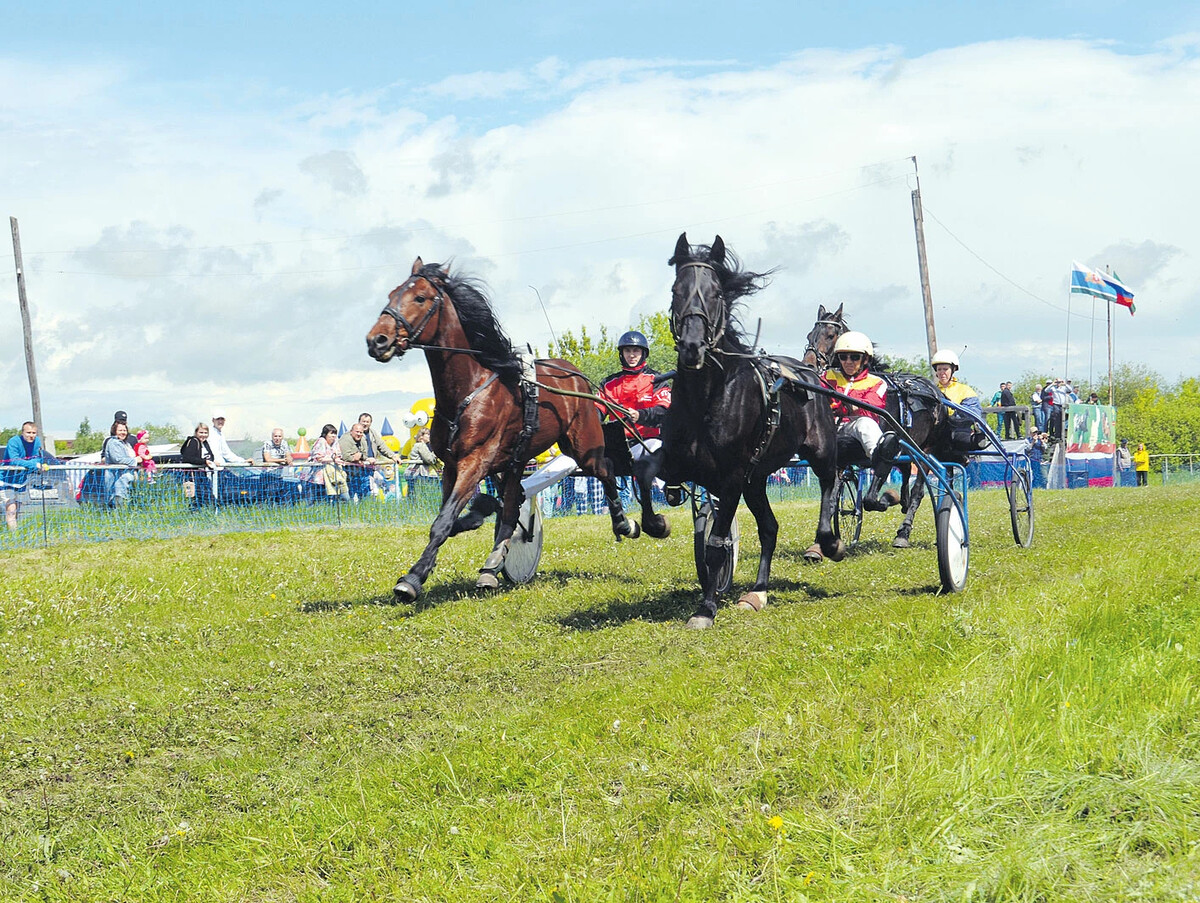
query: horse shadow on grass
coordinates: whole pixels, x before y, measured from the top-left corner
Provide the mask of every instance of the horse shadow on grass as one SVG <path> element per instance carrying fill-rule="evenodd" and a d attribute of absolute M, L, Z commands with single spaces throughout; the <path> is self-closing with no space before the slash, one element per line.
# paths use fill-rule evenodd
<path fill-rule="evenodd" d="M 618 627 L 633 621 L 683 625 L 694 614 L 703 595 L 698 584 L 647 595 L 639 599 L 616 599 L 588 608 L 582 608 L 555 619 L 561 628 L 579 631 L 594 631 Z M 836 594 L 805 581 L 773 580 L 771 587 L 772 605 L 778 599 L 784 604 L 800 604 L 827 599 Z M 722 597 L 720 611 L 735 607 L 738 596 L 748 588 L 750 584 L 741 585 L 735 580 L 734 588 Z M 789 599 L 782 601 L 779 594 L 788 594 Z M 801 595 L 807 598 L 790 598 Z"/>
<path fill-rule="evenodd" d="M 371 595 L 342 599 L 320 599 L 302 603 L 297 607 L 301 613 L 310 614 L 335 613 L 357 608 L 378 607 L 394 609 L 400 617 L 411 617 L 440 605 L 480 594 L 472 580 L 460 579 L 437 584 L 413 603 L 398 602 L 392 592 L 380 595 Z"/>

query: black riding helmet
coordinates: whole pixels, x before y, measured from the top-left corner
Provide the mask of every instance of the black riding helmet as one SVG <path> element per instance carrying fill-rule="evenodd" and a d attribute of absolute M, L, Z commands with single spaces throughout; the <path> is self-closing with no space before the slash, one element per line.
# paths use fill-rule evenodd
<path fill-rule="evenodd" d="M 641 360 L 637 366 L 639 368 L 647 362 L 649 355 L 649 344 L 647 339 L 640 331 L 632 330 L 621 335 L 617 343 L 619 355 L 626 347 L 635 347 L 641 349 L 643 353 Z M 621 355 L 621 364 L 624 369 L 625 366 L 624 359 Z"/>

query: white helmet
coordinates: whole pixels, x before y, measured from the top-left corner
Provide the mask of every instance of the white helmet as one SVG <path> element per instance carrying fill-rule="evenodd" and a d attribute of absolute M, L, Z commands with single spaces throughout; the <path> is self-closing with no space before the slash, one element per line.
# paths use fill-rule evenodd
<path fill-rule="evenodd" d="M 873 345 L 865 334 L 855 331 L 844 332 L 837 340 L 833 350 L 834 355 L 842 351 L 863 353 L 868 357 L 873 356 Z"/>
<path fill-rule="evenodd" d="M 949 364 L 956 371 L 960 366 L 959 360 L 957 356 L 954 352 L 946 350 L 937 350 L 931 360 L 930 366 L 935 367 L 939 364 Z"/>

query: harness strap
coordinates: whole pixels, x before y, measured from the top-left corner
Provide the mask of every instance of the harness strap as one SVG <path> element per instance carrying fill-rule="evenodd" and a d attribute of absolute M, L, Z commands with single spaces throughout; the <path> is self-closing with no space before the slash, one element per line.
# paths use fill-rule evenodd
<path fill-rule="evenodd" d="M 460 428 L 460 418 L 470 404 L 489 386 L 498 378 L 497 372 L 492 372 L 488 378 L 480 386 L 464 397 L 457 407 L 453 420 L 450 421 L 447 445 L 452 447 Z"/>

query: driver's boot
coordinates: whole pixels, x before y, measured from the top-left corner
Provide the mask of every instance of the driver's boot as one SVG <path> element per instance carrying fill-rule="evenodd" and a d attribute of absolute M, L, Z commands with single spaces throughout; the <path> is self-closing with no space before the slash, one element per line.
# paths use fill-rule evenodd
<path fill-rule="evenodd" d="M 884 433 L 872 453 L 871 462 L 873 477 L 867 493 L 862 502 L 863 508 L 868 511 L 881 512 L 898 503 L 900 498 L 893 490 L 887 490 L 880 496 L 879 491 L 891 471 L 895 457 L 899 454 L 900 448 L 899 440 L 894 432 L 889 431 Z"/>

